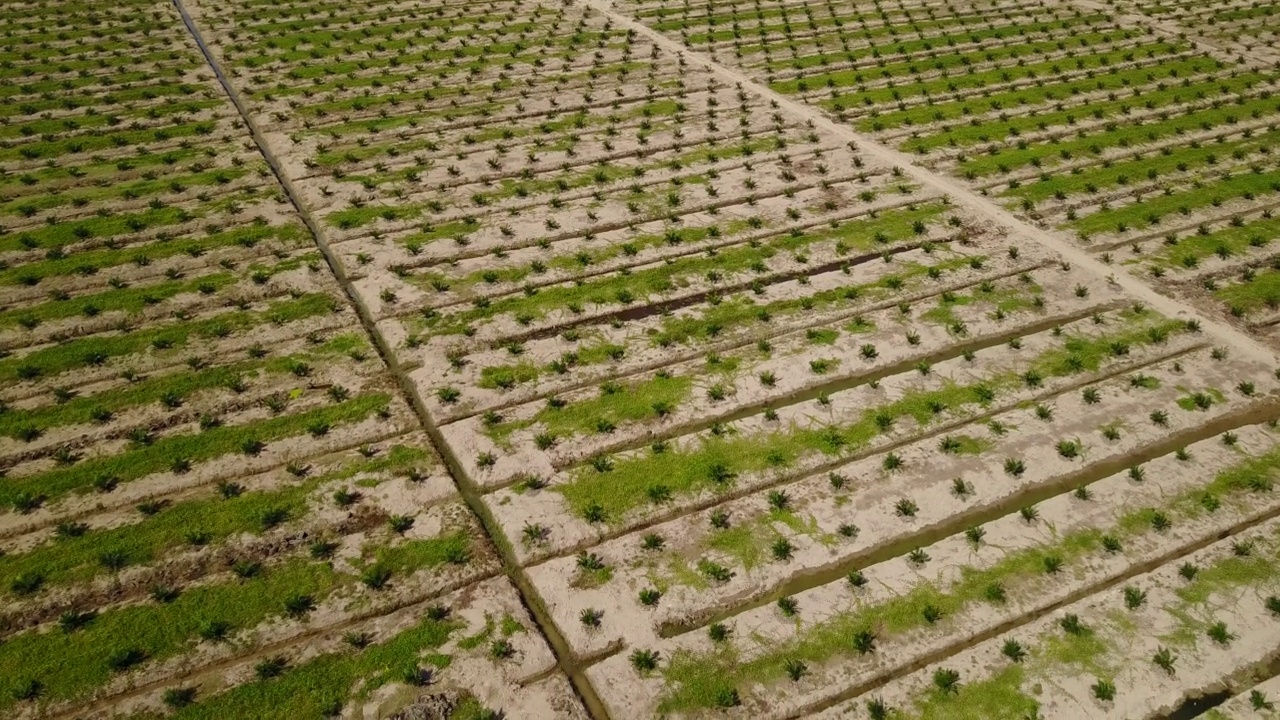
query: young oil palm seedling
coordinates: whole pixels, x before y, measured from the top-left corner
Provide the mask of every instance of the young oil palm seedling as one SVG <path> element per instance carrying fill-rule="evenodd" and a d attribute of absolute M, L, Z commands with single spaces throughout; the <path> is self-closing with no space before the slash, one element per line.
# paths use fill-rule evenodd
<path fill-rule="evenodd" d="M 933 674 L 933 682 L 935 687 L 945 694 L 955 694 L 959 692 L 960 686 L 960 676 L 959 672 L 949 668 L 937 668 Z"/>
<path fill-rule="evenodd" d="M 658 651 L 647 649 L 636 649 L 630 656 L 630 661 L 632 665 L 641 675 L 652 671 L 656 669 L 659 661 L 659 655 Z"/>
<path fill-rule="evenodd" d="M 1016 640 L 1012 639 L 1008 639 L 1003 643 L 1001 653 L 1015 663 L 1020 663 L 1027 657 L 1027 650 Z"/>

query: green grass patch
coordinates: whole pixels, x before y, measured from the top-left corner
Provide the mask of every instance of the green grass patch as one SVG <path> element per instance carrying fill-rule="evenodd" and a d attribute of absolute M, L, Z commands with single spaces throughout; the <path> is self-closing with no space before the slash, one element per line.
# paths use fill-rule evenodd
<path fill-rule="evenodd" d="M 1105 662 L 1108 654 L 1116 648 L 1094 628 L 1087 628 L 1082 634 L 1055 632 L 1041 637 L 1033 652 L 1034 663 L 1042 674 L 1060 676 L 1064 669 L 1108 680 L 1113 679 L 1117 669 Z"/>
<path fill-rule="evenodd" d="M 955 313 L 954 308 L 978 304 L 992 307 L 993 311 L 1006 314 L 1033 308 L 1033 297 L 1041 293 L 1043 288 L 1033 283 L 1018 287 L 1000 288 L 987 292 L 977 289 L 967 293 L 953 293 L 939 300 L 936 306 L 922 313 L 920 318 L 925 321 L 945 326 L 952 326 L 960 319 Z"/>
<path fill-rule="evenodd" d="M 994 445 L 994 441 L 988 438 L 979 438 L 964 434 L 948 436 L 954 443 L 954 447 L 948 451 L 960 455 L 979 455 L 991 449 Z"/>
<path fill-rule="evenodd" d="M 1174 591 L 1187 607 L 1206 606 L 1213 595 L 1229 593 L 1235 589 L 1246 586 L 1274 585 L 1280 578 L 1280 554 L 1276 553 L 1275 548 L 1268 548 L 1265 553 L 1256 547 L 1252 556 L 1244 557 L 1232 555 L 1223 557 L 1210 565 L 1200 568 L 1194 580 Z"/>
<path fill-rule="evenodd" d="M 485 389 L 508 388 L 537 379 L 540 373 L 539 367 L 530 361 L 515 364 L 492 366 L 482 368 L 478 387 Z"/>
<path fill-rule="evenodd" d="M 316 424 L 336 425 L 358 421 L 387 407 L 391 397 L 383 393 L 371 393 L 331 405 L 292 415 L 271 418 L 247 425 L 215 427 L 194 435 L 178 435 L 160 438 L 149 445 L 136 446 L 114 455 L 83 460 L 74 465 L 28 476 L 11 478 L 0 486 L 0 505 L 11 505 L 23 494 L 54 500 L 72 492 L 89 488 L 98 478 L 109 477 L 124 483 L 158 472 L 169 471 L 179 459 L 194 464 L 241 451 L 246 442 L 252 440 L 266 443 L 303 433 Z"/>
<path fill-rule="evenodd" d="M 228 718 L 317 718 L 333 716 L 345 705 L 362 702 L 387 683 L 400 682 L 416 668 L 427 666 L 442 668 L 449 665 L 450 657 L 437 652 L 464 623 L 454 620 L 437 620 L 426 618 L 414 627 L 361 650 L 327 653 L 287 670 L 277 678 L 247 682 L 207 698 L 198 697 L 197 702 L 165 715 L 147 714 L 139 718 L 171 718 L 175 720 L 224 720 Z M 451 718 L 479 718 L 484 708 L 471 699 L 461 705 Z"/>
<path fill-rule="evenodd" d="M 1015 718 L 1038 717 L 1039 703 L 1021 688 L 1028 673 L 1020 665 L 1010 665 L 991 676 L 972 683 L 965 682 L 965 671 L 971 669 L 967 667 L 961 670 L 961 682 L 956 692 L 944 692 L 936 688 L 929 688 L 910 710 L 893 713 L 894 720 L 989 720 L 993 718 Z"/>
<path fill-rule="evenodd" d="M 835 537 L 820 530 L 814 517 L 803 519 L 790 510 L 774 510 L 762 516 L 755 517 L 746 522 L 733 524 L 728 528 L 715 531 L 704 537 L 697 551 L 714 551 L 734 561 L 737 566 L 748 572 L 755 568 L 769 555 L 772 544 L 784 535 L 775 527 L 775 523 L 788 527 L 794 536 L 805 535 L 825 545 L 833 543 Z M 670 582 L 679 583 L 679 577 L 671 577 Z"/>
<path fill-rule="evenodd" d="M 473 539 L 465 529 L 423 540 L 412 540 L 389 546 L 370 540 L 362 550 L 362 560 L 355 564 L 365 567 L 375 566 L 389 570 L 396 576 L 407 575 L 421 568 L 433 568 L 449 563 L 461 564 L 470 557 Z"/>
<path fill-rule="evenodd" d="M 79 338 L 51 347 L 42 348 L 20 356 L 12 356 L 0 360 L 0 380 L 16 381 L 32 372 L 45 377 L 75 369 L 104 363 L 109 359 L 147 351 L 156 343 L 166 343 L 168 351 L 175 352 L 195 337 L 213 337 L 245 330 L 268 323 L 280 324 L 334 312 L 335 300 L 325 293 L 313 293 L 294 298 L 274 301 L 263 311 L 231 311 L 209 318 L 166 327 L 157 327 L 121 335 L 102 335 Z"/>
<path fill-rule="evenodd" d="M 1273 270 L 1256 271 L 1249 280 L 1240 280 L 1215 290 L 1213 295 L 1234 310 L 1239 309 L 1246 313 L 1265 308 L 1269 310 L 1280 306 L 1280 273 Z"/>
<path fill-rule="evenodd" d="M 1219 404 L 1226 402 L 1226 395 L 1217 388 L 1211 387 L 1177 398 L 1176 403 L 1180 408 L 1186 411 L 1207 410 L 1208 406 L 1204 403 Z"/>
<path fill-rule="evenodd" d="M 687 376 L 656 376 L 645 381 L 619 386 L 592 398 L 575 402 L 560 408 L 544 407 L 530 419 L 498 423 L 486 428 L 485 432 L 497 442 L 505 442 L 512 432 L 540 423 L 548 433 L 557 438 L 600 432 L 603 422 L 615 426 L 657 418 L 659 407 L 665 412 L 671 412 L 682 402 L 688 398 L 693 386 L 693 379 Z"/>

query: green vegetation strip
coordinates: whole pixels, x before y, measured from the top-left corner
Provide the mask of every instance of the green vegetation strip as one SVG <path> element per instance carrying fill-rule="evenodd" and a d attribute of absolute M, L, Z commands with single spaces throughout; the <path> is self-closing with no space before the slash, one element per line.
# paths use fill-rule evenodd
<path fill-rule="evenodd" d="M 998 67 L 1026 55 L 1036 56 L 1057 50 L 1059 40 L 1050 38 L 1045 40 L 1027 42 L 1014 46 L 984 48 L 940 56 L 930 61 L 929 70 L 946 72 L 950 69 L 972 68 L 974 64 L 988 63 Z M 865 69 L 856 68 L 822 73 L 772 83 L 771 88 L 779 93 L 788 94 L 821 88 L 825 91 L 835 88 L 862 85 L 865 81 Z M 919 62 L 916 58 L 876 67 L 874 75 L 877 80 L 918 76 L 920 69 Z M 1120 41 L 1126 39 L 1127 31 L 1112 30 L 1108 33 L 1091 33 L 1081 34 L 1072 38 L 1072 43 L 1083 47 Z"/>
<path fill-rule="evenodd" d="M 510 433 L 540 422 L 545 432 L 556 438 L 598 432 L 604 422 L 614 426 L 624 423 L 636 422 L 654 417 L 656 407 L 672 409 L 689 396 L 693 386 L 693 379 L 687 376 L 660 376 L 649 380 L 620 386 L 613 386 L 597 397 L 576 402 L 559 409 L 546 407 L 527 420 L 502 423 L 485 430 L 496 441 L 503 441 Z"/>
<path fill-rule="evenodd" d="M 116 312 L 137 313 L 148 307 L 183 293 L 193 293 L 212 294 L 236 281 L 236 277 L 229 273 L 218 273 L 186 281 L 168 282 L 146 287 L 112 289 L 97 293 L 66 300 L 46 302 L 31 308 L 17 308 L 0 312 L 0 326 L 31 325 L 36 323 L 78 316 L 90 316 L 105 312 Z"/>
<path fill-rule="evenodd" d="M 472 203 L 483 206 L 518 196 L 592 187 L 616 182 L 634 174 L 638 168 L 605 165 L 588 171 L 574 173 L 567 172 L 556 178 L 521 180 L 509 179 L 502 181 L 493 193 L 477 193 L 472 195 Z M 414 204 L 404 204 L 394 207 L 383 205 L 369 205 L 341 210 L 326 216 L 326 223 L 344 229 L 360 227 L 378 218 L 406 220 L 420 216 L 425 209 L 436 213 L 444 207 L 429 202 Z M 692 166 L 713 157 L 725 160 L 781 148 L 786 144 L 778 136 L 747 140 L 715 149 L 703 147 L 668 159 L 661 159 L 660 165 Z M 683 176 L 682 180 L 685 185 L 707 182 L 707 178 L 699 174 Z M 399 179 L 401 175 L 370 177 L 370 182 Z M 664 201 L 651 211 L 665 213 L 670 209 Z M 654 200 L 653 194 L 643 194 L 638 199 Z M 678 190 L 670 190 L 670 194 L 678 195 Z"/>
<path fill-rule="evenodd" d="M 365 337 L 349 334 L 339 336 L 309 351 L 290 356 L 258 361 L 251 360 L 192 371 L 186 370 L 166 375 L 148 376 L 133 383 L 88 396 L 80 396 L 33 408 L 0 410 L 0 435 L 20 439 L 35 431 L 42 432 L 54 427 L 93 422 L 109 422 L 110 416 L 127 409 L 154 402 L 173 402 L 184 403 L 196 392 L 224 388 L 231 392 L 241 392 L 248 386 L 247 380 L 261 372 L 283 374 L 308 366 L 308 361 L 326 359 L 332 362 L 334 355 L 364 350 L 367 346 Z"/>
<path fill-rule="evenodd" d="M 101 479 L 108 478 L 116 482 L 129 482 L 153 473 L 172 470 L 180 463 L 195 464 L 242 451 L 252 443 L 266 443 L 305 433 L 312 428 L 358 421 L 387 407 L 391 397 L 383 392 L 360 396 L 328 406 L 292 415 L 272 418 L 246 425 L 214 427 L 194 435 L 179 435 L 160 438 L 149 444 L 136 445 L 115 455 L 83 460 L 76 464 L 29 476 L 8 478 L 0 487 L 0 505 L 26 504 L 31 499 L 53 500 L 72 492 L 88 489 Z"/>
<path fill-rule="evenodd" d="M 1088 235 L 1098 232 L 1124 233 L 1127 229 L 1155 225 L 1152 220 L 1177 212 L 1190 211 L 1241 197 L 1252 197 L 1280 193 L 1280 170 L 1270 172 L 1244 172 L 1225 178 L 1214 178 L 1212 184 L 1205 187 L 1193 186 L 1172 194 L 1156 196 L 1109 210 L 1102 210 L 1085 216 L 1067 225 L 1079 233 Z"/>
<path fill-rule="evenodd" d="M 1214 292 L 1214 296 L 1229 305 L 1234 312 L 1237 308 L 1246 312 L 1255 311 L 1265 307 L 1269 310 L 1280 307 L 1280 273 L 1273 270 L 1254 271 L 1249 280 L 1243 280 L 1225 286 Z"/>
<path fill-rule="evenodd" d="M 249 167 L 233 167 L 229 168 L 216 168 L 195 173 L 128 182 L 120 182 L 119 178 L 111 178 L 117 181 L 101 187 L 86 188 L 80 187 L 74 191 L 74 195 L 63 192 L 17 198 L 9 203 L 0 203 L 0 213 L 28 216 L 70 204 L 117 202 L 121 199 L 155 196 L 195 186 L 221 186 L 246 176 L 254 169 Z"/>
<path fill-rule="evenodd" d="M 17 634 L 0 646 L 0 710 L 12 706 L 19 690 L 32 680 L 40 683 L 44 700 L 69 700 L 81 698 L 111 680 L 121 659 L 132 650 L 137 661 L 158 661 L 181 654 L 212 627 L 221 625 L 227 634 L 247 629 L 286 613 L 286 601 L 305 595 L 317 603 L 343 588 L 356 585 L 356 577 L 337 572 L 329 563 L 291 559 L 280 565 L 269 567 L 250 579 L 191 587 L 167 602 L 149 602 L 105 611 L 93 617 L 83 628 L 69 632 L 59 629 Z M 427 540 L 417 540 L 377 551 L 377 558 L 399 574 L 445 564 L 470 545 L 470 536 L 465 531 Z"/>
<path fill-rule="evenodd" d="M 1194 167 L 1210 166 L 1224 160 L 1237 163 L 1254 153 L 1259 154 L 1269 153 L 1280 134 L 1280 129 L 1233 142 L 1206 144 L 1199 147 L 1167 147 L 1147 158 L 1146 153 L 1136 153 L 1132 158 L 1117 160 L 1108 167 L 1091 167 L 1086 170 L 1046 174 L 1039 180 L 1005 192 L 1003 196 L 1040 202 L 1060 193 L 1068 196 L 1096 192 L 1104 188 L 1127 185 L 1131 182 L 1146 182 L 1174 173 L 1183 173 Z"/>
<path fill-rule="evenodd" d="M 880 300 L 923 286 L 925 282 L 936 281 L 944 273 L 985 262 L 986 256 L 970 256 L 943 260 L 928 266 L 914 262 L 900 264 L 896 273 L 871 282 L 824 290 L 802 297 L 796 297 L 758 304 L 753 298 L 744 295 L 700 307 L 698 313 L 662 317 L 662 330 L 652 337 L 653 344 L 664 348 L 676 343 L 692 344 L 697 341 L 721 337 L 726 330 L 737 330 L 749 325 L 767 323 L 803 312 L 814 312 L 854 303 Z M 542 366 L 529 362 L 490 366 L 482 369 L 479 386 L 486 389 L 505 388 L 532 381 L 548 372 L 559 372 L 570 365 L 587 366 L 616 359 L 625 347 L 611 343 L 601 343 L 581 348 L 570 363 L 564 358 Z M 835 330 L 818 330 L 814 342 L 832 343 L 839 336 Z M 845 326 L 848 332 L 866 332 L 874 328 L 868 321 Z M 490 437 L 509 434 L 507 423 L 490 427 Z M 1014 303 L 998 300 L 1006 310 L 1012 310 Z M 631 386 L 643 390 L 643 384 Z M 968 304 L 958 299 L 957 304 Z"/>
<path fill-rule="evenodd" d="M 143 146 L 149 143 L 183 139 L 193 139 L 208 136 L 217 129 L 214 121 L 199 121 L 167 125 L 163 128 L 126 130 L 98 135 L 90 134 L 79 135 L 69 138 L 46 140 L 38 139 L 0 148 L 0 161 L 22 163 L 27 156 L 42 158 L 56 158 L 69 154 L 110 151 L 118 147 L 117 142 L 127 146 Z"/>
<path fill-rule="evenodd" d="M 67 584 L 89 580 L 110 572 L 99 560 L 104 556 L 123 557 L 129 565 L 146 565 L 199 539 L 200 545 L 215 546 L 242 533 L 258 534 L 264 531 L 264 520 L 268 512 L 284 512 L 290 520 L 300 519 L 306 515 L 313 492 L 319 487 L 363 474 L 381 473 L 411 467 L 416 463 L 429 460 L 427 453 L 420 449 L 397 445 L 390 448 L 380 457 L 359 459 L 340 469 L 309 478 L 297 484 L 271 490 L 248 492 L 227 499 L 210 497 L 175 503 L 155 515 L 143 516 L 138 522 L 56 538 L 27 551 L 0 555 L 0 588 L 10 588 L 19 577 L 41 577 L 43 585 Z"/>
<path fill-rule="evenodd" d="M 589 279 L 579 283 L 559 285 L 541 289 L 530 295 L 513 295 L 447 315 L 435 315 L 425 319 L 424 324 L 433 334 L 455 334 L 464 332 L 473 322 L 509 312 L 520 322 L 528 323 L 558 309 L 582 309 L 584 305 L 630 304 L 669 292 L 683 280 L 713 273 L 722 276 L 765 268 L 763 262 L 781 252 L 801 253 L 816 243 L 827 241 L 842 242 L 849 248 L 875 247 L 911 238 L 923 232 L 925 224 L 945 211 L 945 205 L 929 203 L 913 209 L 887 212 L 875 219 L 842 223 L 839 228 L 808 234 L 778 237 L 763 243 L 759 247 L 737 246 L 721 250 L 712 256 L 703 254 L 682 257 L 670 263 L 641 269 L 627 274 L 613 274 Z"/>
<path fill-rule="evenodd" d="M 286 670 L 276 678 L 247 682 L 208 698 L 196 697 L 196 702 L 166 714 L 145 712 L 134 716 L 134 720 L 226 720 L 230 718 L 319 718 L 336 716 L 347 703 L 360 703 L 389 682 L 402 682 L 414 675 L 423 677 L 423 667 L 444 668 L 450 664 L 450 656 L 436 652 L 464 624 L 460 621 L 427 617 L 411 629 L 360 650 L 326 653 Z M 449 720 L 479 720 L 483 708 L 470 700 L 459 707 Z"/>
<path fill-rule="evenodd" d="M 86 250 L 59 257 L 55 256 L 0 268 L 0 285 L 34 285 L 47 278 L 74 275 L 94 274 L 101 270 L 131 263 L 142 265 L 166 258 L 184 254 L 197 255 L 233 245 L 251 248 L 260 242 L 275 239 L 287 247 L 303 243 L 302 229 L 300 225 L 273 226 L 256 224 L 220 231 L 201 237 L 186 237 L 155 241 L 146 245 L 125 250 L 102 249 Z M 16 235 L 21 243 L 22 232 Z"/>
<path fill-rule="evenodd" d="M 1002 173 L 1057 156 L 1063 159 L 1091 155 L 1098 158 L 1107 148 L 1132 146 L 1155 142 L 1161 139 L 1238 123 L 1243 118 L 1274 113 L 1280 106 L 1274 98 L 1245 98 L 1239 103 L 1223 105 L 1217 108 L 1200 108 L 1191 113 L 1179 114 L 1164 120 L 1145 121 L 1141 124 L 1126 122 L 1108 122 L 1104 127 L 1085 134 L 1072 140 L 1030 143 L 1001 147 L 996 154 L 983 153 L 961 163 L 960 169 L 966 176 L 977 177 L 997 172 Z M 1050 167 L 1052 163 L 1043 161 L 1043 167 Z"/>
<path fill-rule="evenodd" d="M 193 337 L 216 337 L 270 323 L 280 324 L 332 313 L 336 306 L 333 298 L 323 293 L 312 293 L 289 299 L 274 301 L 264 311 L 233 311 L 197 321 L 188 321 L 175 326 L 153 328 L 125 334 L 93 336 L 75 339 L 55 346 L 42 348 L 27 354 L 0 359 L 0 380 L 21 380 L 53 375 L 79 368 L 103 364 L 110 358 L 137 354 L 152 348 L 171 349 L 184 347 Z"/>
<path fill-rule="evenodd" d="M 884 54 L 885 44 L 865 42 L 889 34 L 896 43 L 891 46 L 892 52 L 905 56 L 931 52 L 945 43 L 949 51 L 957 51 L 956 43 L 968 43 L 974 46 L 986 40 L 999 40 L 1016 32 L 1021 39 L 1037 35 L 1051 36 L 1053 30 L 1070 30 L 1079 35 L 1094 35 L 1087 30 L 1108 29 L 1113 26 L 1111 18 L 1100 15 L 1084 15 L 1058 20 L 1053 23 L 1035 22 L 1033 18 L 1021 18 L 1028 24 L 981 28 L 973 26 L 971 18 L 959 15 L 937 21 L 936 28 L 945 31 L 940 34 L 906 40 L 892 27 L 879 27 L 876 32 L 864 30 L 858 35 L 865 44 L 856 50 L 850 50 L 843 52 L 843 62 L 855 63 L 869 56 L 877 59 Z M 767 59 L 762 67 L 773 72 L 781 72 L 827 66 L 832 58 L 831 54 L 819 53 L 795 58 Z M 954 34 L 946 29 L 958 25 L 963 28 L 964 34 Z M 985 48 L 969 47 L 958 50 L 979 51 Z M 988 43 L 988 47 L 1002 47 L 1005 43 Z M 765 47 L 766 43 L 758 43 L 750 47 Z"/>
<path fill-rule="evenodd" d="M 1124 99 L 1092 101 L 1083 106 L 1026 114 L 1005 120 L 993 119 L 983 122 L 953 126 L 907 143 L 910 150 L 916 152 L 954 145 L 970 145 L 1036 131 L 1050 126 L 1073 125 L 1080 120 L 1125 117 L 1139 105 L 1132 97 Z M 1149 89 L 1143 96 L 1142 108 L 1174 107 L 1186 99 L 1210 92 L 1218 92 L 1220 83 L 1242 93 L 1261 80 L 1261 76 L 1251 74 L 1229 80 L 1210 78 L 1194 87 L 1177 86 L 1166 89 Z M 1150 78 L 1153 70 L 1164 72 L 1172 78 L 1182 73 L 1194 73 L 1204 70 L 1198 62 L 1173 63 L 1173 67 L 1141 68 L 1125 72 L 1121 77 L 1107 76 L 1090 84 L 1088 90 L 1121 89 L 1130 81 L 1142 82 Z M 1034 94 L 1024 90 L 1010 98 L 989 100 L 991 110 L 1002 108 L 1004 101 L 1021 105 L 1023 101 L 1045 104 L 1050 101 L 1050 91 L 1040 91 Z M 948 113 L 957 120 L 974 111 L 972 104 L 965 103 L 955 107 L 940 107 L 927 117 L 937 120 L 946 119 Z M 921 111 L 915 121 L 927 122 Z"/>
<path fill-rule="evenodd" d="M 1153 252 L 1145 253 L 1136 262 L 1146 262 L 1165 267 L 1195 267 L 1201 259 L 1224 252 L 1229 256 L 1248 251 L 1250 247 L 1269 243 L 1274 238 L 1280 237 L 1280 219 L 1268 219 L 1262 218 L 1236 226 L 1224 227 L 1215 232 L 1199 233 L 1179 238 L 1175 245 L 1162 245 Z"/>

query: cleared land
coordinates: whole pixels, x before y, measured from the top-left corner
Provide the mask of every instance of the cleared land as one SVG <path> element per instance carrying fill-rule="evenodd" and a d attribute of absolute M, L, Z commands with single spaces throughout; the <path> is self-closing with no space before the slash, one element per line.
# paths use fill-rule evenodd
<path fill-rule="evenodd" d="M 0 591 L 0 712 L 12 717 L 513 718 L 1235 718 L 1268 711 L 1280 638 L 1280 381 L 1275 360 L 1280 318 L 1276 66 L 1262 6 L 1068 2 L 447 2 L 130 1 L 100 9 L 59 1 L 5 6 L 0 69 L 0 348 Z"/>

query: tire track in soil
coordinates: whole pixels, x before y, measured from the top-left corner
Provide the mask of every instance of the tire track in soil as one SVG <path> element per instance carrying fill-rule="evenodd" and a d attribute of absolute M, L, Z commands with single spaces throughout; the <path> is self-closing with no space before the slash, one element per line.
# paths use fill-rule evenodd
<path fill-rule="evenodd" d="M 310 233 L 339 285 L 358 315 L 360 322 L 387 368 L 442 460 L 464 501 L 476 516 L 500 558 L 502 571 L 515 586 L 521 601 L 552 651 L 558 669 L 564 673 L 590 715 L 598 720 L 609 720 L 607 712 L 579 667 L 567 659 L 571 657 L 568 645 L 537 598 L 496 521 L 484 505 L 479 491 L 468 479 L 460 463 L 429 416 L 426 406 L 412 381 L 397 360 L 397 356 L 378 329 L 373 315 L 356 290 L 329 243 L 320 224 L 311 213 L 238 93 L 209 47 L 182 0 L 171 0 L 181 17 L 186 30 L 229 100 L 237 110 L 258 149 Z"/>

